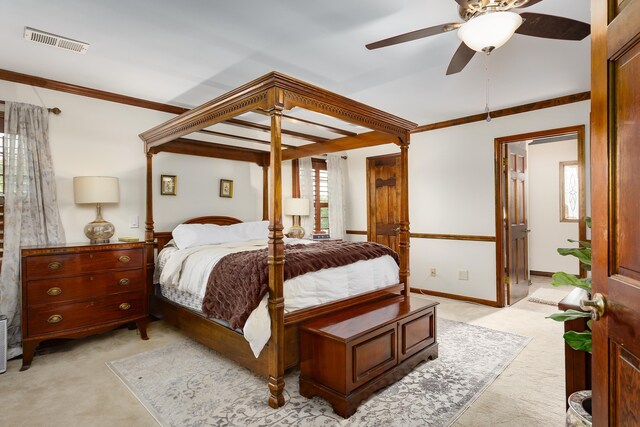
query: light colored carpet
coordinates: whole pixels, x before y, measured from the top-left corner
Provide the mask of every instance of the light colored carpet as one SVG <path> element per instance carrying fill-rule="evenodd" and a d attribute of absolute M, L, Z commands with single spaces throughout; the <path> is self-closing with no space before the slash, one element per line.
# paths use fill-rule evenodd
<path fill-rule="evenodd" d="M 453 423 L 510 363 L 531 340 L 526 337 L 439 318 L 438 323 L 440 357 L 436 360 L 421 364 L 402 380 L 378 393 L 362 404 L 357 412 L 347 421 L 336 415 L 328 404 L 320 398 L 306 399 L 298 394 L 298 372 L 288 374 L 286 378 L 286 406 L 274 411 L 266 405 L 267 392 L 266 381 L 193 341 L 185 340 L 107 364 L 156 419 L 162 426 L 207 426 L 211 425 L 256 426 L 286 425 L 291 426 L 447 426 Z"/>
<path fill-rule="evenodd" d="M 552 288 L 542 288 L 538 289 L 532 294 L 528 297 L 528 301 L 536 303 L 548 305 L 555 306 L 573 290 L 573 288 L 568 286 L 562 286 L 564 287 Z"/>

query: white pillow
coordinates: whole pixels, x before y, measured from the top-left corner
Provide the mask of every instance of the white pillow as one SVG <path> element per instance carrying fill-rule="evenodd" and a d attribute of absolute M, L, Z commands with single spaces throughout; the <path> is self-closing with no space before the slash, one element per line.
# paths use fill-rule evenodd
<path fill-rule="evenodd" d="M 241 242 L 242 241 L 257 240 L 268 239 L 269 230 L 268 229 L 269 221 L 251 221 L 231 225 L 222 228 L 227 228 L 235 240 L 231 240 L 230 242 L 235 241 Z"/>
<path fill-rule="evenodd" d="M 215 244 L 238 242 L 268 238 L 268 221 L 255 221 L 235 224 L 227 226 L 223 226 L 212 224 L 180 224 L 173 230 L 172 234 L 176 244 L 179 249 L 184 249 L 197 246 Z"/>

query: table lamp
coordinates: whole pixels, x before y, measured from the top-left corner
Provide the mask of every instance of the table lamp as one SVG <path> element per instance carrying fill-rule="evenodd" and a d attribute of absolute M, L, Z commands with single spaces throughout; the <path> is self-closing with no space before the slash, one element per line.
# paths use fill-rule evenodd
<path fill-rule="evenodd" d="M 307 216 L 309 215 L 310 204 L 308 199 L 297 198 L 286 199 L 284 206 L 284 213 L 287 215 L 292 215 L 293 217 L 294 224 L 289 230 L 288 237 L 295 238 L 303 238 L 305 234 L 305 230 L 300 225 L 300 215 Z"/>
<path fill-rule="evenodd" d="M 113 235 L 115 231 L 114 225 L 102 218 L 101 209 L 101 205 L 107 203 L 119 203 L 119 184 L 118 177 L 90 176 L 73 177 L 74 193 L 74 199 L 76 204 L 96 204 L 97 211 L 95 220 L 87 224 L 84 228 L 84 233 L 89 239 L 91 244 L 109 243 L 110 239 Z"/>

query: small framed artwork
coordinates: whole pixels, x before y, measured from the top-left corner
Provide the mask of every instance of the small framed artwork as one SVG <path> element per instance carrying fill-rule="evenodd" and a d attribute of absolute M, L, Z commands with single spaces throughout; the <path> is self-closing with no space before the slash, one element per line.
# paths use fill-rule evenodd
<path fill-rule="evenodd" d="M 221 179 L 220 182 L 220 192 L 219 197 L 232 198 L 233 196 L 233 180 Z"/>
<path fill-rule="evenodd" d="M 170 195 L 174 196 L 177 195 L 177 175 L 161 175 L 161 195 Z"/>

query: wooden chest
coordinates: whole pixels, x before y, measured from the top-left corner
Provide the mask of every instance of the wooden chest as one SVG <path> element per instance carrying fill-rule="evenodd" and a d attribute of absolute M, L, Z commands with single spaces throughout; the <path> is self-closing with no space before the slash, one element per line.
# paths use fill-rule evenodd
<path fill-rule="evenodd" d="M 436 339 L 436 302 L 425 300 L 410 301 L 401 296 L 357 307 L 306 323 L 300 329 L 300 394 L 306 397 L 320 396 L 331 403 L 335 412 L 346 419 L 356 411 L 358 404 L 377 390 L 399 380 L 423 360 L 438 358 L 438 345 Z"/>
<path fill-rule="evenodd" d="M 29 369 L 37 345 L 44 340 L 56 338 L 78 338 L 106 331 L 128 322 L 136 322 L 143 339 L 147 339 L 146 328 L 148 319 L 146 273 L 144 262 L 144 243 L 87 244 L 29 247 L 22 248 L 22 300 L 23 370 Z"/>

